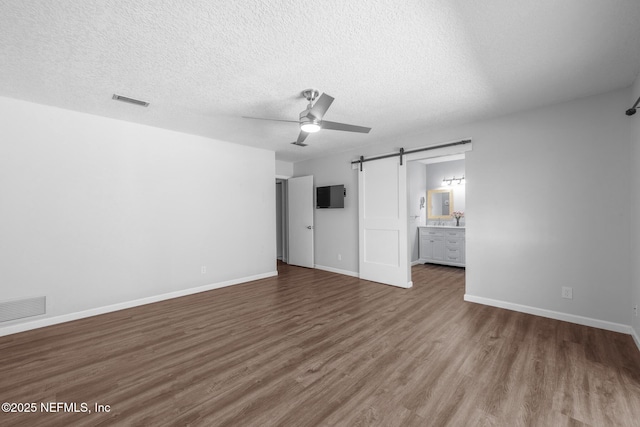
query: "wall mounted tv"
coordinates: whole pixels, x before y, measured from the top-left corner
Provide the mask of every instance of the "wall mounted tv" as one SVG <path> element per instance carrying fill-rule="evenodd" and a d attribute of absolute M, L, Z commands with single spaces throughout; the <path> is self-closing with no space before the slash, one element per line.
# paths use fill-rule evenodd
<path fill-rule="evenodd" d="M 346 191 L 344 185 L 334 185 L 332 186 L 316 187 L 316 209 L 335 208 L 344 208 L 344 199 L 346 196 Z"/>

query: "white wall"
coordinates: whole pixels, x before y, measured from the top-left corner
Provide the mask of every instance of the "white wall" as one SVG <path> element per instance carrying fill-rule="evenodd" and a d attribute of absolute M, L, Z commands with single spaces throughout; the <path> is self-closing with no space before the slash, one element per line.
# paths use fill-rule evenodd
<path fill-rule="evenodd" d="M 45 295 L 48 303 L 48 318 L 223 282 L 236 282 L 253 277 L 276 274 L 275 218 L 275 153 L 185 134 L 0 97 L 0 237 L 0 300 Z M 1 325 L 0 334 L 5 330 L 25 321 L 14 321 Z M 201 266 L 207 266 L 207 274 L 201 274 Z"/>
<path fill-rule="evenodd" d="M 351 170 L 350 161 L 362 154 L 366 156 L 429 145 L 469 137 L 473 137 L 473 150 L 466 153 L 467 294 L 487 301 L 494 300 L 545 310 L 594 319 L 601 323 L 613 322 L 613 328 L 630 323 L 628 299 L 631 295 L 631 259 L 629 254 L 632 198 L 630 148 L 630 124 L 624 112 L 629 106 L 629 88 L 476 123 L 451 127 L 423 134 L 325 158 L 297 163 L 293 167 L 296 175 L 315 174 L 317 184 L 344 183 L 352 189 L 342 215 L 316 222 L 316 235 L 319 241 L 315 262 L 336 267 L 334 254 L 339 251 L 350 261 L 342 267 L 357 272 L 357 170 Z M 573 286 L 573 301 L 560 298 L 560 286 Z M 604 212 L 596 206 L 596 201 L 611 208 Z M 550 208 L 550 199 L 562 208 Z"/>
<path fill-rule="evenodd" d="M 633 208 L 632 235 L 632 264 L 633 268 L 632 277 L 632 297 L 629 305 L 633 306 L 638 305 L 640 312 L 640 208 L 640 197 L 638 193 L 640 190 L 640 111 L 637 111 L 635 115 L 625 118 L 630 122 L 632 129 L 632 136 L 631 140 L 632 150 L 633 189 L 633 198 L 634 204 Z M 631 95 L 628 101 L 628 109 L 633 105 L 640 96 L 640 74 L 636 79 L 632 88 Z M 640 317 L 631 315 L 631 324 L 635 333 L 636 344 L 640 347 Z"/>
<path fill-rule="evenodd" d="M 293 163 L 279 160 L 276 160 L 275 164 L 276 170 L 276 176 L 279 178 L 289 178 L 293 176 Z"/>
<path fill-rule="evenodd" d="M 418 227 L 426 225 L 427 211 L 426 199 L 427 197 L 427 165 L 415 161 L 407 162 L 408 208 L 407 212 L 409 216 L 408 225 L 409 257 L 412 262 L 419 260 L 419 250 Z M 420 200 L 423 196 L 425 200 L 424 207 L 420 209 Z"/>

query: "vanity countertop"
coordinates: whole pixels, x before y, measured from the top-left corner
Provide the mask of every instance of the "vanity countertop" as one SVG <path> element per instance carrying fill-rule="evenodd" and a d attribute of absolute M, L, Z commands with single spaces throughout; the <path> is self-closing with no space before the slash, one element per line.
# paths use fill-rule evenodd
<path fill-rule="evenodd" d="M 419 228 L 446 228 L 461 229 L 465 229 L 465 226 L 444 225 L 443 225 L 428 225 L 424 226 L 419 226 Z"/>

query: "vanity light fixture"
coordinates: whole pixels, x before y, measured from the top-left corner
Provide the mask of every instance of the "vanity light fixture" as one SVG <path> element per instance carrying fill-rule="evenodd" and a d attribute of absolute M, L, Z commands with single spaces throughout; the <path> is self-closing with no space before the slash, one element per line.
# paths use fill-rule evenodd
<path fill-rule="evenodd" d="M 463 176 L 458 178 L 454 176 L 453 178 L 443 178 L 442 182 L 442 186 L 447 186 L 452 185 L 456 180 L 455 184 L 458 185 L 463 184 L 465 183 L 465 179 L 464 174 Z"/>

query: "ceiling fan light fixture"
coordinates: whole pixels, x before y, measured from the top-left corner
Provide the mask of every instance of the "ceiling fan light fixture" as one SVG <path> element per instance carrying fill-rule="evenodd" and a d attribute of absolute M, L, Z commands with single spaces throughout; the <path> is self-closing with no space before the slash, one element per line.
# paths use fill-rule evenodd
<path fill-rule="evenodd" d="M 306 98 L 309 103 L 306 109 L 300 113 L 298 122 L 300 127 L 300 131 L 297 140 L 291 144 L 299 146 L 307 146 L 303 143 L 310 133 L 315 133 L 325 129 L 350 132 L 367 133 L 371 130 L 371 128 L 324 120 L 323 116 L 334 101 L 333 97 L 325 93 L 318 97 L 320 91 L 313 89 L 309 89 L 302 92 L 302 95 Z M 285 122 L 296 122 L 291 120 L 275 119 L 271 119 L 256 117 L 251 117 L 243 116 L 244 118 Z"/>
<path fill-rule="evenodd" d="M 319 124 L 312 122 L 308 122 L 310 123 L 302 123 L 300 127 L 302 131 L 309 133 L 313 133 L 318 132 L 321 128 Z"/>

